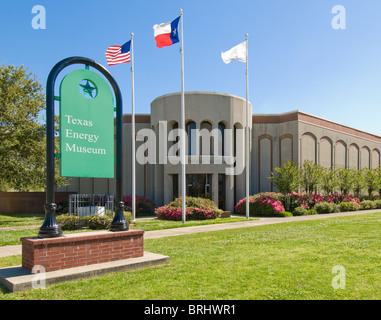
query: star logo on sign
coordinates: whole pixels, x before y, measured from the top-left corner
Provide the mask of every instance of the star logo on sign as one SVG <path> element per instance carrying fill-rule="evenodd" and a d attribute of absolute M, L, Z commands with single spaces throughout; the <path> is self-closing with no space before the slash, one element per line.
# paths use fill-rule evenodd
<path fill-rule="evenodd" d="M 81 87 L 83 91 L 82 93 L 86 98 L 86 95 L 89 95 L 90 98 L 94 98 L 94 92 L 92 91 L 96 90 L 96 87 L 88 80 L 86 80 L 86 84 L 80 84 L 80 88 Z"/>

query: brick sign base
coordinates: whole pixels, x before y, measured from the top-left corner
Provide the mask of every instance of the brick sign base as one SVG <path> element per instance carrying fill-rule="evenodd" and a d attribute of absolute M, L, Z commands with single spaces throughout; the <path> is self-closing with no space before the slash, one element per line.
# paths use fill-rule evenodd
<path fill-rule="evenodd" d="M 144 253 L 143 242 L 143 237 L 144 231 L 138 230 L 132 230 L 128 231 L 116 232 L 107 231 L 76 233 L 74 234 L 68 234 L 63 237 L 42 239 L 35 237 L 21 238 L 22 244 L 22 267 L 31 272 L 33 267 L 38 265 L 43 266 L 46 272 L 88 265 L 138 257 L 142 257 Z"/>

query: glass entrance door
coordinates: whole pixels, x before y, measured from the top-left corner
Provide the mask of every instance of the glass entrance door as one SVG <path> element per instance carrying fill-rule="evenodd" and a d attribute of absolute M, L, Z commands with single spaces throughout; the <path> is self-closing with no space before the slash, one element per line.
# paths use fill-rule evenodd
<path fill-rule="evenodd" d="M 212 179 L 212 175 L 210 174 L 188 174 L 187 177 L 187 196 L 198 197 L 207 198 L 211 199 L 211 195 L 212 185 L 211 187 Z"/>

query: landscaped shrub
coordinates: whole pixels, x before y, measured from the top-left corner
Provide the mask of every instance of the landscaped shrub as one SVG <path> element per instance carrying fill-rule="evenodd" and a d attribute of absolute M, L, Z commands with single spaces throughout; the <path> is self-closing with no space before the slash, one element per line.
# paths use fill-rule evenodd
<path fill-rule="evenodd" d="M 340 194 L 329 194 L 324 197 L 324 201 L 331 203 L 340 204 L 343 200 L 344 196 Z"/>
<path fill-rule="evenodd" d="M 57 223 L 58 223 L 62 230 L 76 230 L 82 228 L 84 225 L 80 218 L 76 216 L 67 214 L 63 214 L 61 215 L 57 215 L 56 217 Z"/>
<path fill-rule="evenodd" d="M 221 216 L 222 212 L 222 210 L 216 209 L 218 210 L 209 209 L 205 209 L 194 207 L 195 208 L 190 208 L 191 213 L 190 215 L 190 219 L 193 220 L 198 220 L 215 219 Z"/>
<path fill-rule="evenodd" d="M 214 219 L 220 217 L 223 211 L 217 207 L 215 203 L 209 199 L 193 197 L 186 197 L 186 206 L 185 215 L 186 220 L 197 220 Z M 177 198 L 168 205 L 160 207 L 155 209 L 156 216 L 160 219 L 169 220 L 173 220 L 177 221 L 182 220 L 182 198 Z"/>
<path fill-rule="evenodd" d="M 324 202 L 326 201 L 324 197 L 318 194 L 312 194 L 309 196 L 308 203 L 309 201 L 308 205 L 309 203 L 309 208 L 313 208 L 316 204 L 320 202 Z"/>
<path fill-rule="evenodd" d="M 253 215 L 270 216 L 277 215 L 286 208 L 296 216 L 320 213 L 331 213 L 343 211 L 354 211 L 362 209 L 366 210 L 371 209 L 381 209 L 381 199 L 375 200 L 380 196 L 373 196 L 372 201 L 366 199 L 368 198 L 363 196 L 360 204 L 360 199 L 351 195 L 333 194 L 325 195 L 324 197 L 318 194 L 299 194 L 295 192 L 285 195 L 273 192 L 268 192 L 266 193 L 260 193 L 249 197 L 249 214 Z M 235 206 L 235 212 L 239 214 L 245 214 L 246 204 L 246 198 L 242 198 Z M 283 209 L 279 206 L 278 207 L 280 201 Z"/>
<path fill-rule="evenodd" d="M 370 200 L 374 201 L 381 200 L 381 198 L 379 194 L 372 194 L 371 196 L 367 195 L 363 195 L 361 198 L 361 201 L 366 200 Z"/>
<path fill-rule="evenodd" d="M 154 213 L 155 209 L 158 205 L 154 201 L 146 197 L 142 196 L 136 196 L 135 208 L 137 214 L 142 213 Z M 132 210 L 132 195 L 128 196 L 124 196 L 123 199 L 125 207 L 125 210 L 131 212 Z"/>
<path fill-rule="evenodd" d="M 276 216 L 285 217 L 291 217 L 294 215 L 290 212 L 284 211 L 280 212 L 279 211 L 276 215 Z"/>
<path fill-rule="evenodd" d="M 303 207 L 307 209 L 308 209 L 308 196 L 305 194 L 299 194 L 295 192 L 291 192 L 293 193 L 287 194 L 285 195 L 282 202 L 285 208 L 292 212 L 294 212 L 295 208 L 299 207 Z"/>
<path fill-rule="evenodd" d="M 300 207 L 296 207 L 293 212 L 293 215 L 296 216 L 300 216 L 305 215 L 305 214 L 307 210 L 304 206 L 298 206 Z"/>
<path fill-rule="evenodd" d="M 338 205 L 342 202 L 354 202 L 360 204 L 360 200 L 357 198 L 350 195 L 331 194 L 324 196 L 324 197 L 318 194 L 313 194 L 309 195 L 305 194 L 299 194 L 294 192 L 284 197 L 290 197 L 290 210 L 294 213 L 295 208 L 300 206 L 304 207 L 308 210 L 309 209 L 313 209 L 317 203 L 326 202 Z"/>
<path fill-rule="evenodd" d="M 112 219 L 111 217 L 105 216 L 90 215 L 88 216 L 80 217 L 80 220 L 83 222 L 84 226 L 90 229 L 95 230 L 100 230 L 109 229 L 110 225 L 111 225 Z"/>
<path fill-rule="evenodd" d="M 106 216 L 91 215 L 80 217 L 73 215 L 63 214 L 56 217 L 57 222 L 60 226 L 62 230 L 78 230 L 84 228 L 88 228 L 94 230 L 98 230 L 109 229 L 111 223 L 113 219 L 112 217 Z M 132 223 L 132 216 L 131 212 L 124 212 L 124 216 L 129 225 Z"/>
<path fill-rule="evenodd" d="M 381 200 L 376 200 L 374 201 L 376 205 L 376 207 L 377 209 L 381 209 Z"/>
<path fill-rule="evenodd" d="M 286 211 L 281 201 L 276 199 L 281 199 L 282 195 L 274 193 L 262 193 L 257 195 L 249 197 L 249 215 L 254 216 L 254 215 L 267 216 L 272 216 L 277 215 L 281 212 Z M 244 198 L 239 201 L 235 207 L 235 212 L 241 214 L 245 214 L 246 210 L 246 198 Z"/>
<path fill-rule="evenodd" d="M 208 209 L 219 210 L 217 205 L 211 200 L 206 198 L 196 197 L 188 197 L 187 195 L 186 200 L 186 208 L 193 208 L 195 207 L 204 209 Z M 178 198 L 177 198 L 169 204 L 172 207 L 182 207 L 182 198 L 180 197 Z"/>
<path fill-rule="evenodd" d="M 316 203 L 325 201 L 325 198 L 317 194 L 313 194 L 309 195 L 304 193 L 303 194 L 299 194 L 295 192 L 292 192 L 292 193 L 285 196 L 285 201 L 288 197 L 289 201 L 289 205 L 290 209 L 294 214 L 296 208 L 299 207 L 304 207 L 306 210 L 311 209 L 315 206 Z M 285 202 L 282 203 L 284 204 L 286 208 L 286 206 Z M 300 211 L 303 209 L 297 209 Z"/>
<path fill-rule="evenodd" d="M 170 205 L 166 205 L 166 206 L 159 207 L 155 209 L 155 212 L 158 218 L 158 219 L 169 220 L 178 221 L 182 220 L 182 208 L 180 207 L 171 207 Z M 190 220 L 189 215 L 191 214 L 189 209 L 185 209 L 186 220 Z"/>
<path fill-rule="evenodd" d="M 294 217 L 295 216 L 310 215 L 317 214 L 317 211 L 314 209 L 307 209 L 303 206 L 299 206 L 301 207 L 296 207 L 293 212 Z"/>
<path fill-rule="evenodd" d="M 377 204 L 376 201 L 366 200 L 364 200 L 360 202 L 360 206 L 362 210 L 376 209 L 377 208 Z"/>
<path fill-rule="evenodd" d="M 360 210 L 361 206 L 356 202 L 352 201 L 346 202 L 345 201 L 339 204 L 341 213 L 342 212 L 355 211 L 356 211 Z"/>
<path fill-rule="evenodd" d="M 330 213 L 340 212 L 340 206 L 333 203 L 331 203 L 324 201 L 323 201 L 321 202 L 316 203 L 313 209 L 319 214 Z"/>
<path fill-rule="evenodd" d="M 346 195 L 343 199 L 342 202 L 353 202 L 359 204 L 360 204 L 360 200 L 357 198 L 350 195 Z"/>
<path fill-rule="evenodd" d="M 284 195 L 280 193 L 270 192 L 263 192 L 255 195 L 253 196 L 255 197 L 270 198 L 275 200 L 280 201 L 282 202 L 284 199 Z"/>

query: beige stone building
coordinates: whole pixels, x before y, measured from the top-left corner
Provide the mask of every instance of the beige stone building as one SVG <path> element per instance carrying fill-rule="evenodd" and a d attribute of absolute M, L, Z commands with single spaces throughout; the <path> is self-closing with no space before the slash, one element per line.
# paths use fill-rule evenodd
<path fill-rule="evenodd" d="M 185 92 L 186 140 L 183 144 L 176 132 L 180 125 L 180 93 L 169 94 L 156 98 L 151 104 L 151 114 L 135 115 L 136 130 L 136 194 L 154 199 L 159 205 L 167 204 L 181 194 L 181 166 L 179 160 L 179 146 L 186 147 L 186 187 L 188 195 L 206 197 L 212 199 L 224 210 L 232 211 L 236 203 L 245 196 L 244 132 L 246 124 L 246 100 L 233 95 L 210 92 Z M 250 194 L 267 191 L 275 191 L 268 179 L 272 170 L 290 159 L 299 164 L 309 160 L 326 167 L 337 165 L 360 168 L 368 167 L 375 168 L 380 165 L 381 137 L 299 111 L 295 111 L 276 115 L 260 115 L 252 114 L 252 107 L 249 103 L 249 113 L 252 117 L 249 122 L 250 136 Z M 57 190 L 82 193 L 114 193 L 115 188 L 113 179 L 84 178 L 71 178 L 70 186 Z M 124 166 L 123 195 L 131 195 L 131 115 L 124 115 L 123 122 Z"/>

